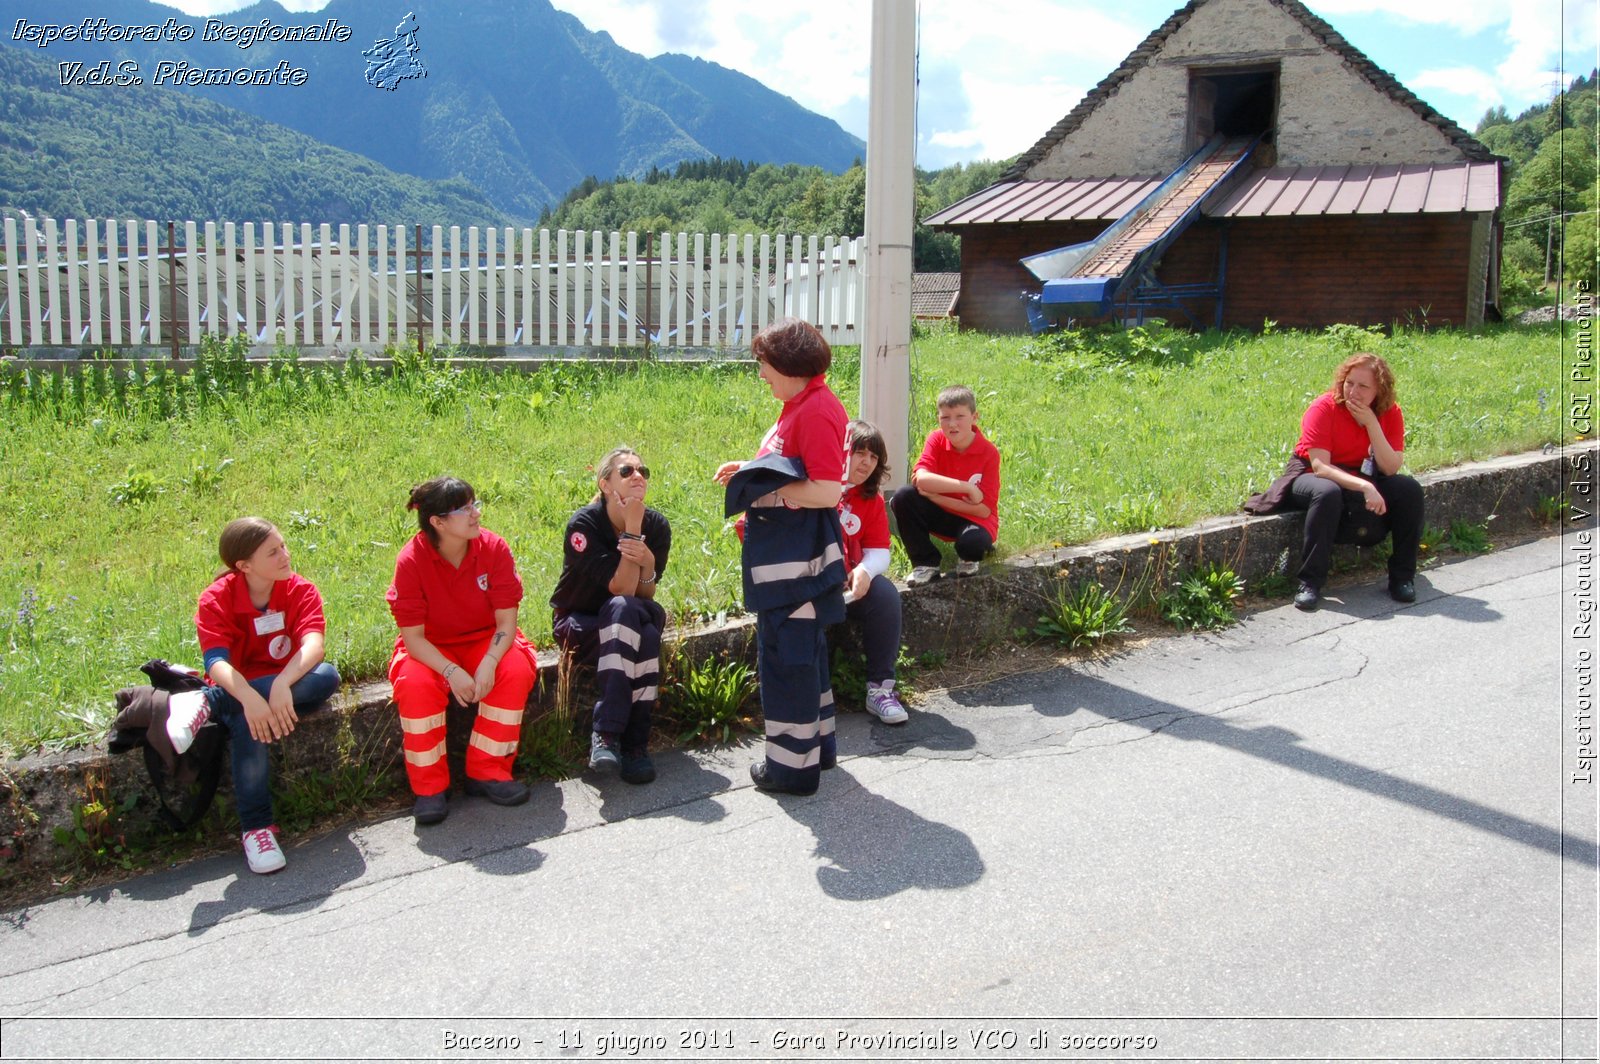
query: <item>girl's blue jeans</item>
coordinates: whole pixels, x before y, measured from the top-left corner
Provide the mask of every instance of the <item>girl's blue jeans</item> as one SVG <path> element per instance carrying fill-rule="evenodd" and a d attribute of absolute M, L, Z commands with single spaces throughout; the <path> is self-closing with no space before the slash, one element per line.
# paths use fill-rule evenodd
<path fill-rule="evenodd" d="M 274 819 L 269 779 L 270 763 L 268 746 L 252 737 L 241 703 L 221 687 L 213 685 L 205 689 L 212 717 L 228 730 L 231 738 L 231 765 L 237 806 L 242 832 L 272 826 Z M 321 662 L 290 687 L 297 713 L 326 701 L 339 686 L 340 678 L 332 664 Z M 276 675 L 269 675 L 249 681 L 251 687 L 265 699 L 269 696 Z"/>

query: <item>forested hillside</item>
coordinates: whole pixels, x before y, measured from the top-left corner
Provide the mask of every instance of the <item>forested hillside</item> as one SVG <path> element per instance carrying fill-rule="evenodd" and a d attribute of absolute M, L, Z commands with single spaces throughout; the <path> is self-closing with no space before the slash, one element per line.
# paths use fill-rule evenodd
<path fill-rule="evenodd" d="M 119 102 L 161 111 L 176 100 L 222 104 L 375 161 L 393 172 L 434 180 L 465 178 L 503 215 L 526 224 L 588 173 L 642 175 L 652 166 L 723 156 L 845 169 L 863 143 L 830 120 L 738 72 L 701 60 L 668 54 L 646 59 L 542 0 L 410 0 L 402 6 L 383 0 L 330 0 L 315 13 L 291 12 L 274 0 L 260 0 L 217 21 L 233 27 L 339 24 L 346 34 L 317 43 L 259 40 L 246 49 L 196 33 L 189 39 L 36 42 L 17 38 L 16 28 L 102 17 L 119 24 L 156 25 L 169 18 L 195 31 L 207 23 L 148 0 L 5 0 L 7 33 L 0 35 L 0 53 L 22 53 L 50 61 L 97 64 L 138 72 L 144 84 L 74 85 L 68 91 L 92 118 L 93 109 Z M 394 35 L 402 16 L 416 27 L 417 61 L 426 70 L 388 92 L 368 83 L 365 50 Z M 301 71 L 303 83 L 281 85 L 157 84 L 160 63 L 186 64 L 197 70 L 270 69 L 283 62 Z"/>
<path fill-rule="evenodd" d="M 394 173 L 367 158 L 347 152 L 244 112 L 181 93 L 86 93 L 61 87 L 54 63 L 13 48 L 0 53 L 0 196 L 0 207 L 60 218 L 120 218 L 170 220 L 292 221 L 481 225 L 509 222 L 478 189 L 461 179 L 431 180 Z"/>
<path fill-rule="evenodd" d="M 555 228 L 663 232 L 779 233 L 862 235 L 865 221 L 865 172 L 860 162 L 838 176 L 816 167 L 749 163 L 730 158 L 683 163 L 670 172 L 654 168 L 638 181 L 625 178 L 602 182 L 590 176 L 573 189 L 554 210 L 546 213 L 539 224 Z M 958 164 L 940 171 L 917 171 L 916 218 L 922 218 L 993 183 L 1010 161 Z M 918 222 L 914 237 L 914 268 L 933 271 L 959 269 L 959 243 L 955 235 L 930 231 Z"/>
<path fill-rule="evenodd" d="M 1594 287 L 1597 277 L 1597 228 L 1600 224 L 1600 182 L 1597 173 L 1597 118 L 1600 114 L 1595 71 L 1577 78 L 1549 104 L 1533 106 L 1513 120 L 1503 107 L 1491 109 L 1479 123 L 1475 136 L 1493 151 L 1508 158 L 1508 183 L 1502 212 L 1505 228 L 1503 290 L 1509 299 L 1527 295 L 1556 275 L 1564 245 L 1565 277 L 1570 283 L 1582 279 Z"/>

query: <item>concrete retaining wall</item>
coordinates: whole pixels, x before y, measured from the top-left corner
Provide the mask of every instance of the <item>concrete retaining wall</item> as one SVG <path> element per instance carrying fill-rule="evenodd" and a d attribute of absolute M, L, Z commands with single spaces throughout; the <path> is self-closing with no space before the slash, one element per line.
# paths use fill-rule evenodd
<path fill-rule="evenodd" d="M 1270 574 L 1286 551 L 1292 564 L 1299 554 L 1300 515 L 1214 517 L 1187 528 L 1124 536 L 1011 558 L 976 579 L 942 581 L 904 593 L 904 641 L 911 654 L 937 650 L 955 659 L 1011 642 L 1017 628 L 1033 626 L 1046 599 L 1065 581 L 1096 578 L 1108 589 L 1166 586 L 1172 577 L 1202 562 L 1224 561 L 1248 582 Z M 56 860 L 54 829 L 73 826 L 74 810 L 94 801 L 141 795 L 140 810 L 154 807 L 141 756 L 111 756 L 101 747 L 26 758 L 0 767 L 0 865 L 44 867 Z M 1429 525 L 1447 529 L 1453 520 L 1489 523 L 1490 537 L 1540 530 L 1539 502 L 1561 495 L 1578 460 L 1592 484 L 1596 452 L 1593 442 L 1568 452 L 1509 456 L 1423 475 Z M 347 687 L 328 710 L 307 716 L 290 739 L 274 746 L 278 779 L 326 780 L 354 758 L 399 774 L 399 731 L 386 682 Z M 752 661 L 753 618 L 740 618 L 715 629 L 669 633 L 668 644 L 692 661 L 720 655 Z M 562 687 L 554 654 L 541 654 L 542 682 L 529 725 L 551 711 Z M 464 748 L 469 717 L 452 714 L 453 776 L 460 777 L 459 751 Z"/>

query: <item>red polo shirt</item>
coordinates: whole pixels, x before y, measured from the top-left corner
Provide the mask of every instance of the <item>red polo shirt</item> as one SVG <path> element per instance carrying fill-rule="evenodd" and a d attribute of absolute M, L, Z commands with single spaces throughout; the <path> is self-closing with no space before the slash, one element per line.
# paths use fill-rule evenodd
<path fill-rule="evenodd" d="M 420 530 L 397 556 L 394 578 L 385 596 L 398 627 L 423 626 L 425 638 L 436 645 L 447 645 L 487 638 L 495 629 L 494 611 L 518 606 L 524 590 L 511 553 L 504 539 L 484 528 L 471 542 L 459 568 L 448 563 Z"/>
<path fill-rule="evenodd" d="M 776 423 L 765 436 L 755 457 L 776 454 L 783 457 L 798 457 L 804 463 L 808 480 L 842 482 L 845 468 L 845 432 L 848 416 L 842 404 L 828 386 L 824 375 L 817 375 L 809 380 L 802 392 L 784 403 Z"/>
<path fill-rule="evenodd" d="M 982 519 L 970 519 L 998 540 L 998 497 L 1000 489 L 1000 455 L 997 449 L 983 434 L 981 428 L 974 426 L 974 441 L 963 451 L 957 451 L 943 432 L 938 429 L 930 431 L 914 468 L 980 486 L 983 504 L 990 510 L 989 516 Z"/>
<path fill-rule="evenodd" d="M 249 681 L 278 674 L 298 649 L 306 633 L 326 631 L 322 599 L 314 584 L 297 574 L 273 584 L 266 611 L 258 609 L 250 600 L 247 578 L 236 571 L 220 575 L 199 597 L 195 621 L 202 654 L 215 649 L 227 649 L 231 666 Z"/>
<path fill-rule="evenodd" d="M 884 498 L 881 492 L 869 497 L 861 494 L 858 486 L 847 486 L 839 504 L 841 525 L 844 535 L 844 552 L 847 571 L 853 571 L 860 563 L 865 549 L 889 549 L 891 545 L 889 525 Z"/>
<path fill-rule="evenodd" d="M 1336 398 L 1332 391 L 1321 395 L 1311 404 L 1303 417 L 1301 434 L 1294 453 L 1305 460 L 1312 448 L 1328 450 L 1333 465 L 1352 470 L 1360 466 L 1370 451 L 1371 441 L 1367 431 Z M 1400 407 L 1396 403 L 1379 416 L 1379 425 L 1385 439 L 1397 453 L 1404 450 L 1404 421 Z"/>

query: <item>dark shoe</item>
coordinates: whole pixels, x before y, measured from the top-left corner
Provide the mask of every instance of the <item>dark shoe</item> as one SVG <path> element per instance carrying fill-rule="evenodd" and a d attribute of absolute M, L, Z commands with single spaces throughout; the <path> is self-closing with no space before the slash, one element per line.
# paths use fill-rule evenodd
<path fill-rule="evenodd" d="M 620 764 L 620 778 L 625 782 L 638 785 L 652 783 L 656 778 L 656 770 L 652 760 L 646 752 L 639 751 L 623 755 Z"/>
<path fill-rule="evenodd" d="M 769 778 L 765 761 L 760 761 L 750 765 L 749 772 L 756 789 L 769 793 L 780 793 L 801 796 L 809 796 L 816 793 L 816 785 L 806 789 L 784 786 L 780 785 Z"/>
<path fill-rule="evenodd" d="M 595 730 L 591 735 L 591 750 L 589 762 L 589 769 L 607 773 L 618 771 L 620 761 L 619 738 Z"/>
<path fill-rule="evenodd" d="M 416 797 L 413 807 L 414 822 L 419 825 L 430 825 L 442 822 L 448 816 L 448 799 L 446 791 L 431 795 L 420 795 Z"/>
<path fill-rule="evenodd" d="M 1318 607 L 1320 596 L 1319 591 L 1308 584 L 1302 583 L 1293 600 L 1295 608 L 1308 612 L 1315 611 Z"/>
<path fill-rule="evenodd" d="M 529 797 L 529 788 L 523 783 L 513 780 L 479 780 L 469 778 L 465 785 L 465 793 L 470 796 L 482 797 L 497 805 L 512 806 L 525 802 Z"/>
<path fill-rule="evenodd" d="M 1405 581 L 1389 582 L 1389 595 L 1395 601 L 1403 603 L 1413 603 L 1416 599 L 1416 592 L 1413 581 Z"/>

